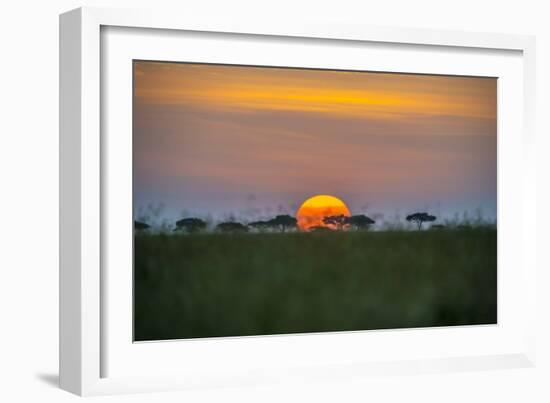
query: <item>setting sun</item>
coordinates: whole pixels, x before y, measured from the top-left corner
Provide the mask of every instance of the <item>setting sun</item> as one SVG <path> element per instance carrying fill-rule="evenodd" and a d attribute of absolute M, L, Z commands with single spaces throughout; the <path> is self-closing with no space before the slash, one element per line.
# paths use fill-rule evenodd
<path fill-rule="evenodd" d="M 301 230 L 307 230 L 318 226 L 332 228 L 332 226 L 323 222 L 324 217 L 336 215 L 341 215 L 350 216 L 350 211 L 343 201 L 333 196 L 327 195 L 316 195 L 304 201 L 296 214 L 298 225 Z"/>

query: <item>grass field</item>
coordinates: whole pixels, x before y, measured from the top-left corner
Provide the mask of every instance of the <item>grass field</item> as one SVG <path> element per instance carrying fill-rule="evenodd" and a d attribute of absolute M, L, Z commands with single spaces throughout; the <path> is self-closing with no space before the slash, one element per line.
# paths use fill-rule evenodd
<path fill-rule="evenodd" d="M 496 323 L 497 230 L 480 228 L 461 230 L 364 232 L 170 235 L 137 234 L 135 240 L 135 341 L 169 339 L 357 330 Z"/>

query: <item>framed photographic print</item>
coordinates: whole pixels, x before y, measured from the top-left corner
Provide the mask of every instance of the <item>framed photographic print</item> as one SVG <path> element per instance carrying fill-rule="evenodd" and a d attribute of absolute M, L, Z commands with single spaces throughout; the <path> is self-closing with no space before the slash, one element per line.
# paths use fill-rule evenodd
<path fill-rule="evenodd" d="M 527 36 L 359 27 L 312 23 L 305 25 L 202 21 L 156 13 L 92 8 L 75 10 L 61 16 L 61 151 L 60 379 L 62 388 L 83 395 L 261 383 L 276 379 L 318 378 L 375 373 L 408 373 L 529 366 L 534 363 L 533 322 L 535 279 L 534 244 L 526 241 L 535 225 L 532 150 L 534 39 Z"/>

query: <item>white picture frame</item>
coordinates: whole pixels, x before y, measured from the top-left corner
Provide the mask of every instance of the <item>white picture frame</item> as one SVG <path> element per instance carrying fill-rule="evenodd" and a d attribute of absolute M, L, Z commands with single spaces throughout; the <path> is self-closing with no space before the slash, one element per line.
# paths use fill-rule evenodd
<path fill-rule="evenodd" d="M 327 379 L 383 373 L 393 374 L 533 366 L 535 362 L 535 295 L 536 283 L 535 218 L 534 142 L 535 40 L 530 36 L 356 26 L 306 21 L 299 25 L 279 21 L 211 20 L 146 10 L 124 10 L 82 7 L 60 16 L 60 384 L 62 388 L 80 395 L 124 393 L 225 385 L 244 385 L 302 379 Z M 495 327 L 452 327 L 444 329 L 339 333 L 335 334 L 214 339 L 184 343 L 163 342 L 134 345 L 125 328 L 117 329 L 116 323 L 128 324 L 131 319 L 128 276 L 111 276 L 106 230 L 111 241 L 118 241 L 109 230 L 112 208 L 110 177 L 127 178 L 127 171 L 117 171 L 109 161 L 114 152 L 123 154 L 129 143 L 113 143 L 109 133 L 113 124 L 123 132 L 129 131 L 122 118 L 114 122 L 109 117 L 110 108 L 127 114 L 127 90 L 107 79 L 126 70 L 117 68 L 136 56 L 131 37 L 139 35 L 138 29 L 144 29 L 140 42 L 147 58 L 161 57 L 176 61 L 185 58 L 185 48 L 177 56 L 174 45 L 187 31 L 197 39 L 215 32 L 217 43 L 245 37 L 258 41 L 300 41 L 300 47 L 316 41 L 334 51 L 346 44 L 372 44 L 415 48 L 416 52 L 427 52 L 425 65 L 411 66 L 406 70 L 430 73 L 456 73 L 497 72 L 507 93 L 517 95 L 512 102 L 499 99 L 499 116 L 503 110 L 506 119 L 499 119 L 499 132 L 509 133 L 499 145 L 499 193 L 506 192 L 506 204 L 499 203 L 499 248 L 517 245 L 514 251 L 499 257 L 499 265 L 514 265 L 519 270 L 499 278 L 499 306 L 510 307 L 499 313 L 499 325 Z M 255 53 L 243 62 L 243 56 L 234 60 L 214 52 L 216 44 L 212 42 L 210 55 L 195 54 L 193 61 L 260 63 L 274 63 L 267 55 Z M 521 209 L 521 220 L 500 226 L 501 209 Z M 367 340 L 380 348 L 360 354 L 337 347 L 343 345 L 358 347 Z M 456 70 L 450 66 L 471 54 L 471 70 Z M 420 353 L 412 356 L 396 347 L 409 340 Z M 428 53 L 432 50 L 451 54 L 441 65 Z M 510 298 L 512 286 L 523 303 L 512 309 Z M 447 346 L 455 340 L 464 340 L 463 348 L 450 350 Z M 114 288 L 121 292 L 120 304 L 108 297 Z M 304 60 L 298 66 L 323 64 L 323 60 Z M 215 354 L 222 357 L 225 366 L 209 357 Z M 187 360 L 168 360 L 178 354 L 184 354 Z M 166 371 L 154 371 L 155 364 L 162 363 Z M 294 361 L 283 359 L 287 351 Z M 280 60 L 285 66 L 293 62 Z"/>

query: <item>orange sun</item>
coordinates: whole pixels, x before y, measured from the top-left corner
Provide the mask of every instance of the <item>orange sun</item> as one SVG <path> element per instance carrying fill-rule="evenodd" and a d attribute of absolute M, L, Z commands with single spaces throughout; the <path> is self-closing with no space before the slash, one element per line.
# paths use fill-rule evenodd
<path fill-rule="evenodd" d="M 318 226 L 322 227 L 333 228 L 330 224 L 328 225 L 323 222 L 324 217 L 336 215 L 341 215 L 350 216 L 350 211 L 342 200 L 330 195 L 316 195 L 304 201 L 296 214 L 298 225 L 301 230 L 308 230 L 314 227 Z"/>

